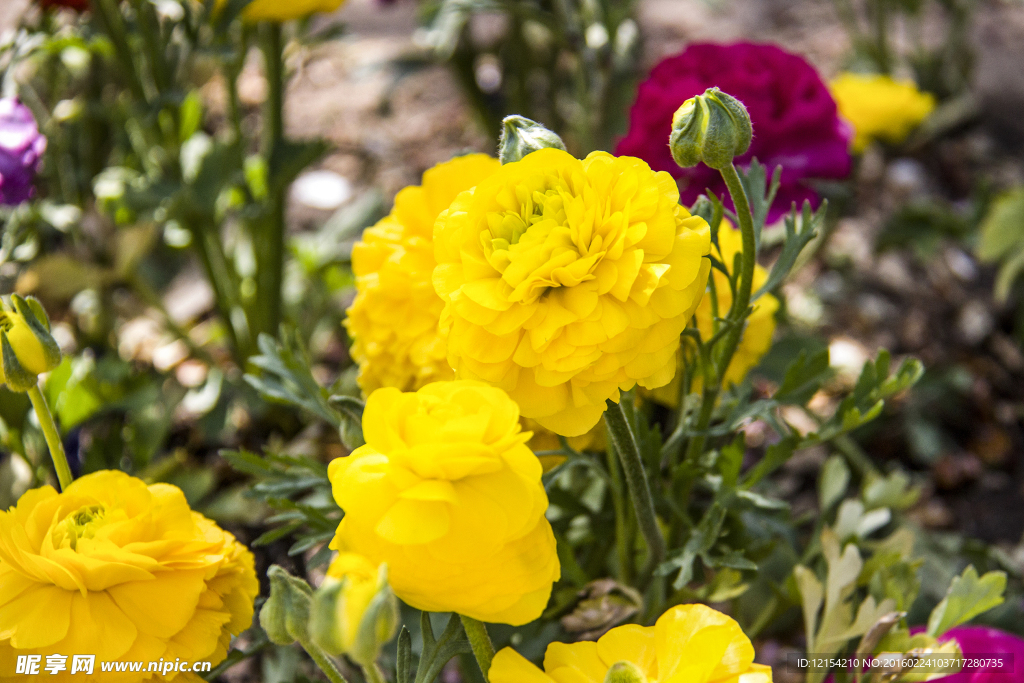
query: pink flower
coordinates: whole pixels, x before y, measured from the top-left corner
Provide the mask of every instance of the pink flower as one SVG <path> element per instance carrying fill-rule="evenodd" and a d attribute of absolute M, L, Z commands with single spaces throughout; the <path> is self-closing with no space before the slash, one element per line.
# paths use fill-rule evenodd
<path fill-rule="evenodd" d="M 955 639 L 959 644 L 964 655 L 969 659 L 972 655 L 987 658 L 995 655 L 1008 656 L 1005 666 L 997 669 L 965 667 L 965 671 L 935 680 L 944 683 L 1024 683 L 1024 638 L 996 629 L 982 626 L 961 626 L 950 630 L 940 637 L 940 641 Z M 911 629 L 915 632 L 922 629 Z"/>
<path fill-rule="evenodd" d="M 805 59 L 774 46 L 742 42 L 728 45 L 704 43 L 689 45 L 682 53 L 662 60 L 641 85 L 630 115 L 630 130 L 617 146 L 616 155 L 636 156 L 646 161 L 653 169 L 667 171 L 679 180 L 682 203 L 689 205 L 708 189 L 727 201 L 726 186 L 717 172 L 703 165 L 682 170 L 673 161 L 668 146 L 672 115 L 684 101 L 714 86 L 742 101 L 750 113 L 755 136 L 748 152 L 736 161 L 743 166 L 754 156 L 767 167 L 769 175 L 776 166 L 782 165 L 782 184 L 769 216 L 769 222 L 788 212 L 792 202 L 801 205 L 806 198 L 816 205 L 819 197 L 805 181 L 812 178 L 843 178 L 849 173 L 851 161 L 848 150 L 853 130 L 839 118 L 835 101 L 817 72 Z"/>
<path fill-rule="evenodd" d="M 0 204 L 15 205 L 25 201 L 34 194 L 33 184 L 39 160 L 46 148 L 46 139 L 39 131 L 35 119 L 30 110 L 15 98 L 2 98 L 0 102 Z"/>

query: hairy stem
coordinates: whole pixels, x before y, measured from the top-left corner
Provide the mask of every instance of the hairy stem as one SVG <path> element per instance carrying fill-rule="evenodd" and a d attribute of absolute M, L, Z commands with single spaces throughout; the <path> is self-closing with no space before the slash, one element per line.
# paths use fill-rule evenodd
<path fill-rule="evenodd" d="M 648 549 L 648 557 L 643 574 L 647 578 L 664 559 L 666 550 L 663 536 L 657 522 L 651 493 L 636 439 L 626 417 L 622 403 L 625 398 L 620 398 L 619 404 L 609 400 L 604 416 L 612 440 L 620 459 L 641 532 L 644 536 Z"/>
<path fill-rule="evenodd" d="M 485 624 L 475 619 L 463 615 L 459 615 L 474 655 L 486 681 L 490 679 L 488 675 L 495 652 Z"/>

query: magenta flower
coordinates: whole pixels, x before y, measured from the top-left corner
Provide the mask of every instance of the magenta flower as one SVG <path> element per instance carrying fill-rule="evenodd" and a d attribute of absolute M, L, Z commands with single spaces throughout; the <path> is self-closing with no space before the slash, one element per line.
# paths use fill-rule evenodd
<path fill-rule="evenodd" d="M 1003 668 L 996 670 L 985 668 L 966 668 L 962 672 L 934 680 L 944 683 L 1024 683 L 1024 638 L 996 629 L 982 626 L 961 626 L 950 630 L 940 637 L 940 641 L 955 639 L 959 644 L 964 655 L 969 658 L 973 655 L 988 658 L 994 655 L 1001 655 L 1007 660 Z"/>
<path fill-rule="evenodd" d="M 616 154 L 642 157 L 653 169 L 667 171 L 679 180 L 682 203 L 689 205 L 707 188 L 727 200 L 726 186 L 717 172 L 702 164 L 683 170 L 673 162 L 668 145 L 673 114 L 684 101 L 714 86 L 744 102 L 751 117 L 755 137 L 749 151 L 736 161 L 742 166 L 755 156 L 770 172 L 777 166 L 783 166 L 780 191 L 769 215 L 769 222 L 788 212 L 792 202 L 801 205 L 806 198 L 816 205 L 819 197 L 805 181 L 814 178 L 844 178 L 850 171 L 849 146 L 853 130 L 839 118 L 835 102 L 816 70 L 804 59 L 774 46 L 742 42 L 728 45 L 691 44 L 682 53 L 662 60 L 640 86 L 631 114 L 629 132 L 616 147 Z"/>
<path fill-rule="evenodd" d="M 40 133 L 35 119 L 31 111 L 16 98 L 1 98 L 0 103 L 0 204 L 15 205 L 25 201 L 33 195 L 34 191 L 33 183 L 39 161 L 46 147 L 46 138 Z"/>

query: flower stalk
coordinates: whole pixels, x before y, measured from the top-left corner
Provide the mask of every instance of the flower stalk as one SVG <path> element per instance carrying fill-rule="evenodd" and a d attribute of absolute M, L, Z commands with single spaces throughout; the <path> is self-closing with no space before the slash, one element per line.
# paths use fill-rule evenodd
<path fill-rule="evenodd" d="M 650 489 L 636 440 L 627 418 L 622 404 L 625 399 L 620 397 L 619 403 L 607 400 L 607 409 L 604 416 L 615 449 L 619 455 L 640 529 L 643 534 L 648 547 L 648 557 L 643 573 L 646 578 L 665 558 L 665 542 L 657 521 Z"/>
<path fill-rule="evenodd" d="M 60 436 L 51 412 L 45 398 L 37 385 L 31 388 L 27 392 L 43 432 L 55 469 L 60 487 L 63 492 L 74 481 Z"/>
<path fill-rule="evenodd" d="M 493 645 L 484 623 L 471 617 L 460 615 L 461 621 L 475 658 L 483 674 L 485 681 L 489 681 L 488 675 L 495 652 Z"/>

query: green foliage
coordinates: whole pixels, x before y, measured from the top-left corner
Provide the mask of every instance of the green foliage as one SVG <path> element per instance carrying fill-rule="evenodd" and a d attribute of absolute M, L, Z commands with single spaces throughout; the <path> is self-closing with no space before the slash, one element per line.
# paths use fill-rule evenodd
<path fill-rule="evenodd" d="M 1005 302 L 1009 297 L 1013 285 L 1024 271 L 1024 188 L 1018 188 L 998 196 L 993 202 L 981 225 L 979 242 L 977 246 L 977 255 L 983 261 L 1000 263 L 995 288 L 996 299 Z"/>
<path fill-rule="evenodd" d="M 946 596 L 932 612 L 929 618 L 927 632 L 929 636 L 938 637 L 950 629 L 968 621 L 974 617 L 1002 603 L 1008 576 L 1003 572 L 995 571 L 989 572 L 979 578 L 978 574 L 973 566 L 968 566 L 961 575 L 952 581 Z"/>

